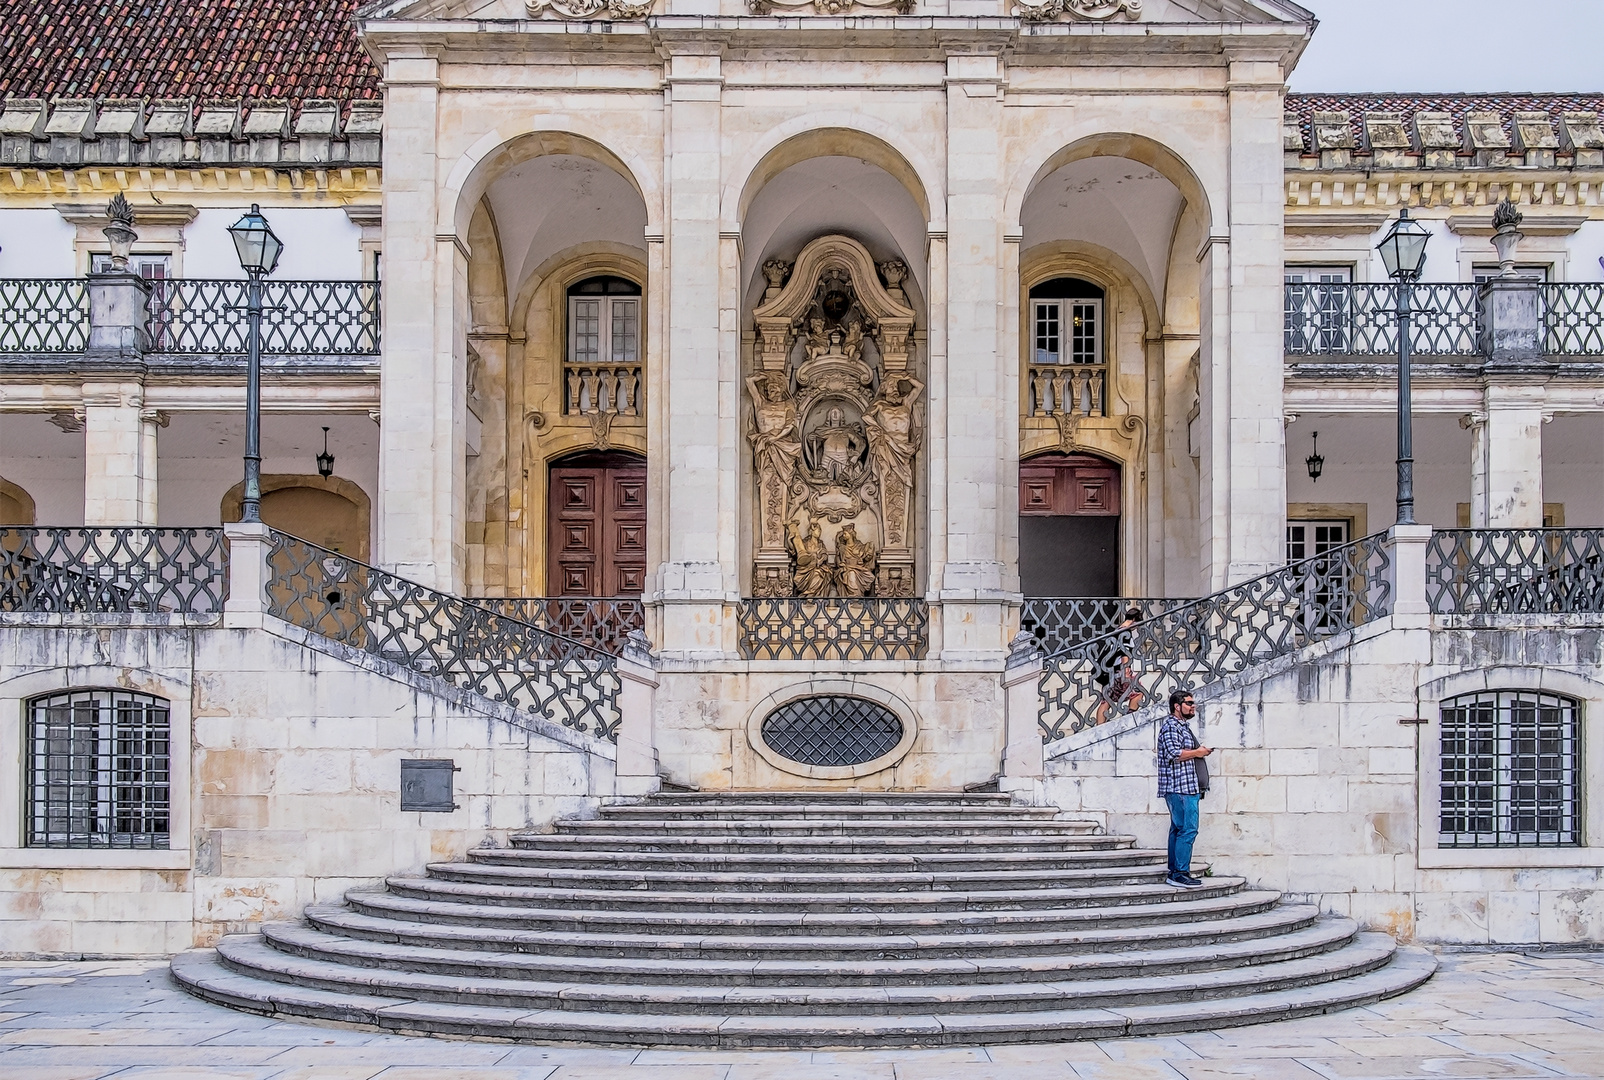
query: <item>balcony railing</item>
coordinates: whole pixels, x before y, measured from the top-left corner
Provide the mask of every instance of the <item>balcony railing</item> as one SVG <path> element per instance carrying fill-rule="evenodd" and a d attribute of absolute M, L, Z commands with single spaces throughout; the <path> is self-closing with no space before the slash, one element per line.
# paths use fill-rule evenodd
<path fill-rule="evenodd" d="M 220 612 L 228 591 L 228 551 L 221 528 L 86 527 L 0 527 L 0 611 L 69 614 L 212 614 Z"/>
<path fill-rule="evenodd" d="M 84 279 L 41 279 L 0 279 L 0 352 L 23 353 L 66 353 L 81 352 L 87 344 L 90 326 L 88 296 Z"/>
<path fill-rule="evenodd" d="M 1055 655 L 1084 642 L 1110 633 L 1119 628 L 1127 611 L 1134 608 L 1140 611 L 1140 620 L 1147 620 L 1174 608 L 1193 602 L 1191 598 L 1028 597 L 1024 600 L 1020 628 L 1031 635 L 1045 655 Z"/>
<path fill-rule="evenodd" d="M 380 283 L 371 281 L 267 281 L 263 283 L 262 351 L 264 355 L 371 355 L 380 352 Z M 234 354 L 247 352 L 246 282 L 242 280 L 172 279 L 152 283 L 148 326 L 152 352 L 181 354 Z"/>
<path fill-rule="evenodd" d="M 1397 284 L 1303 282 L 1284 285 L 1284 345 L 1287 356 L 1396 357 L 1398 346 L 1396 310 Z M 1474 283 L 1430 283 L 1411 286 L 1411 353 L 1425 357 L 1479 356 L 1478 330 L 1481 319 L 1480 288 Z M 1604 283 L 1560 283 L 1542 285 L 1540 318 L 1545 353 L 1554 357 L 1604 357 Z"/>
<path fill-rule="evenodd" d="M 924 658 L 928 643 L 928 603 L 921 598 L 817 598 L 785 597 L 747 599 L 740 602 L 738 619 L 741 655 L 748 659 L 775 660 L 911 660 Z"/>
<path fill-rule="evenodd" d="M 1604 529 L 1557 528 L 1553 529 L 1459 529 L 1434 531 L 1427 552 L 1427 598 L 1433 613 L 1470 616 L 1517 614 L 1604 614 Z"/>
<path fill-rule="evenodd" d="M 1032 417 L 1082 416 L 1095 418 L 1105 416 L 1106 369 L 1103 365 L 1081 364 L 1033 364 L 1029 365 L 1025 391 L 1027 407 L 1026 415 Z"/>
<path fill-rule="evenodd" d="M 640 597 L 535 597 L 531 598 L 477 598 L 470 601 L 518 620 L 562 636 L 573 639 L 615 655 L 620 654 L 630 633 L 645 630 L 644 605 Z"/>

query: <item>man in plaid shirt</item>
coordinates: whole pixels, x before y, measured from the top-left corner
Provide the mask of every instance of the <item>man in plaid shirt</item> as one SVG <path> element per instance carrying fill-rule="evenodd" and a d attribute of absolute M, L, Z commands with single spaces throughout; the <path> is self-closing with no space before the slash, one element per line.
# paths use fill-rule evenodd
<path fill-rule="evenodd" d="M 1170 713 L 1160 727 L 1157 746 L 1158 792 L 1167 802 L 1171 818 L 1168 842 L 1168 867 L 1166 883 L 1177 888 L 1201 888 L 1203 883 L 1190 874 L 1191 855 L 1198 830 L 1201 789 L 1196 762 L 1213 752 L 1200 744 L 1188 721 L 1197 713 L 1193 693 L 1176 690 L 1169 697 Z"/>

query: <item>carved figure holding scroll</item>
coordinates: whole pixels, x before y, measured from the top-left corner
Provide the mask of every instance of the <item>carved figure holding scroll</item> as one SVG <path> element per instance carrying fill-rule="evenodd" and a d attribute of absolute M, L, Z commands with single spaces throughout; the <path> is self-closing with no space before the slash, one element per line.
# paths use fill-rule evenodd
<path fill-rule="evenodd" d="M 795 522 L 787 525 L 790 542 L 789 546 L 794 563 L 793 586 L 797 595 L 804 597 L 822 597 L 828 595 L 833 575 L 828 560 L 828 552 L 823 541 L 820 527 L 817 522 L 810 523 L 806 536 Z"/>
<path fill-rule="evenodd" d="M 867 541 L 858 539 L 855 524 L 849 523 L 841 528 L 836 537 L 836 580 L 841 596 L 864 597 L 871 591 L 875 583 L 876 553 L 874 546 Z"/>

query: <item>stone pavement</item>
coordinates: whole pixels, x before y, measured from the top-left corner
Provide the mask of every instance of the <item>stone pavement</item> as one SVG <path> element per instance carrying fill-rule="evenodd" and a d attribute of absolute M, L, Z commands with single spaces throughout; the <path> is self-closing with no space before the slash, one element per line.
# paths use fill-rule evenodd
<path fill-rule="evenodd" d="M 0 962 L 0 1077 L 4 1080 L 82 1080 L 186 1077 L 250 1080 L 1088 1080 L 1095 1077 L 1148 1080 L 1453 1078 L 1467 1080 L 1562 1076 L 1604 1078 L 1604 952 L 1527 954 L 1511 953 L 1445 953 L 1439 973 L 1420 990 L 1374 1006 L 1319 1017 L 1198 1034 L 1095 1042 L 967 1049 L 835 1052 L 623 1051 L 452 1041 L 275 1021 L 203 1003 L 173 989 L 162 962 Z"/>

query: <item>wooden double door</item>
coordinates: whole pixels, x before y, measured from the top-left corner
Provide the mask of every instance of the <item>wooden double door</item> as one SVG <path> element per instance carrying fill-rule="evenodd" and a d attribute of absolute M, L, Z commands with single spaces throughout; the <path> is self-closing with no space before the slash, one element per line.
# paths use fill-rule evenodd
<path fill-rule="evenodd" d="M 1020 516 L 1019 563 L 1022 592 L 1028 597 L 1074 596 L 1081 597 L 1119 596 L 1120 466 L 1092 455 L 1052 454 L 1031 457 L 1020 463 Z"/>
<path fill-rule="evenodd" d="M 562 459 L 550 469 L 548 516 L 548 596 L 638 596 L 643 592 L 646 567 L 646 461 L 640 456 L 620 452 L 589 452 Z"/>

